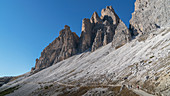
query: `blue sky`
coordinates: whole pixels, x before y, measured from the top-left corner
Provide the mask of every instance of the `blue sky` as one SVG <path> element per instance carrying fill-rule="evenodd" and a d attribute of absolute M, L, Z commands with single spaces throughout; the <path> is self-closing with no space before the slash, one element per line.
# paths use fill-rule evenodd
<path fill-rule="evenodd" d="M 64 25 L 69 25 L 72 31 L 77 33 L 80 37 L 81 30 L 82 20 L 84 18 L 90 18 L 94 11 L 95 11 L 100 15 L 101 10 L 107 6 L 112 6 L 118 15 L 127 26 L 129 26 L 129 21 L 131 17 L 131 13 L 133 12 L 134 8 L 134 4 L 135 0 L 0 0 L 0 77 L 5 76 L 14 76 L 22 74 L 31 70 L 31 69 L 35 64 L 35 59 L 40 57 L 41 51 L 51 42 L 59 35 L 59 30 L 63 29 Z"/>

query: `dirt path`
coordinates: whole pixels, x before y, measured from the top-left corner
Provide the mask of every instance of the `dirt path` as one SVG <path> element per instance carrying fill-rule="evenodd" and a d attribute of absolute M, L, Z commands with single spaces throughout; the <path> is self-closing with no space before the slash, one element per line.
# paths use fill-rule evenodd
<path fill-rule="evenodd" d="M 141 96 L 156 96 L 148 93 L 147 93 L 144 91 L 136 89 L 133 89 L 132 91 Z"/>
<path fill-rule="evenodd" d="M 138 90 L 138 89 L 130 89 L 128 88 L 129 90 L 131 90 L 137 94 L 141 96 L 155 96 L 155 95 L 153 95 L 141 90 L 140 89 Z M 53 82 L 53 85 L 55 83 L 59 85 L 62 85 L 62 86 L 70 86 L 70 87 L 75 87 L 76 85 L 72 85 L 72 84 L 65 84 L 60 82 Z M 105 86 L 108 86 L 109 87 L 121 86 L 121 85 L 105 85 Z M 28 83 L 28 84 L 34 84 L 34 83 Z M 36 85 L 37 83 L 35 83 Z M 46 83 L 47 84 L 47 82 Z M 44 83 L 43 83 L 44 84 Z M 103 85 L 104 86 L 104 85 Z"/>

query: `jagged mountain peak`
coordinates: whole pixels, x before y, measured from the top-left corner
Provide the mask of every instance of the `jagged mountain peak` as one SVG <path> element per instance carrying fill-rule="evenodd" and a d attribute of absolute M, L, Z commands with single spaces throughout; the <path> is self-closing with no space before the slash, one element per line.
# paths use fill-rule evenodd
<path fill-rule="evenodd" d="M 32 68 L 32 72 L 34 73 L 39 71 L 52 65 L 73 55 L 74 55 L 79 51 L 77 51 L 79 40 L 79 38 L 76 33 L 71 31 L 69 26 L 65 24 L 64 29 L 61 30 L 59 34 L 59 37 L 58 37 L 43 50 L 39 59 L 36 59 L 36 63 L 35 68 Z"/>
<path fill-rule="evenodd" d="M 64 29 L 62 29 L 59 33 L 60 36 L 64 34 L 72 33 L 71 32 L 70 28 L 67 24 L 66 26 L 65 24 Z"/>
<path fill-rule="evenodd" d="M 84 18 L 82 21 L 82 33 L 85 32 L 90 31 L 88 29 L 90 28 L 87 28 L 91 26 L 90 19 L 88 18 Z"/>
<path fill-rule="evenodd" d="M 103 21 L 107 20 L 113 24 L 115 25 L 118 24 L 120 18 L 118 16 L 115 12 L 113 8 L 111 7 L 113 6 L 107 6 L 106 9 L 102 9 L 101 14 L 101 19 L 103 19 Z"/>
<path fill-rule="evenodd" d="M 113 12 L 114 13 L 115 12 L 112 6 L 106 6 L 106 8 L 103 8 L 102 11 L 108 11 L 109 10 Z"/>
<path fill-rule="evenodd" d="M 82 21 L 82 32 L 80 38 L 78 37 L 76 33 L 73 33 L 68 25 L 65 25 L 63 29 L 59 32 L 59 37 L 57 38 L 45 48 L 41 54 L 41 56 L 40 58 L 36 60 L 36 63 L 35 68 L 31 69 L 33 73 L 48 67 L 55 64 L 56 63 L 68 58 L 76 54 L 81 53 L 87 50 L 95 51 L 96 50 L 102 46 L 106 45 L 111 42 L 112 42 L 113 47 L 122 46 L 127 42 L 130 40 L 131 35 L 127 34 L 123 34 L 125 33 L 129 33 L 129 31 L 125 25 L 121 20 L 116 14 L 111 6 L 107 6 L 106 9 L 103 9 L 102 12 L 103 19 L 102 17 L 101 19 L 95 11 L 90 19 L 86 18 L 85 17 Z M 121 38 L 117 38 L 120 36 L 121 36 Z"/>
<path fill-rule="evenodd" d="M 101 18 L 98 16 L 97 12 L 94 12 L 90 20 L 91 23 L 97 23 L 101 24 L 102 22 Z"/>
<path fill-rule="evenodd" d="M 65 30 L 70 30 L 70 26 L 66 25 L 64 27 Z"/>

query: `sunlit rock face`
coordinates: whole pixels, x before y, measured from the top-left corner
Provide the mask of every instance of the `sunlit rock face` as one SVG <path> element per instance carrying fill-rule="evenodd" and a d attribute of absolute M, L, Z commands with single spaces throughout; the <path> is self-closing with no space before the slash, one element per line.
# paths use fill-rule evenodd
<path fill-rule="evenodd" d="M 115 47 L 113 48 L 117 49 L 124 45 L 131 40 L 131 34 L 129 30 L 124 23 L 120 20 L 119 19 L 119 23 L 116 28 L 114 38 L 113 36 L 112 47 Z"/>
<path fill-rule="evenodd" d="M 84 20 L 83 18 L 82 25 L 82 32 L 80 38 L 79 51 L 82 52 L 90 48 L 92 43 L 92 37 L 93 35 L 91 31 L 92 29 L 92 25 L 90 21 L 90 19 L 85 18 Z"/>
<path fill-rule="evenodd" d="M 99 20 L 98 18 L 100 17 L 95 16 L 97 17 L 96 21 L 97 21 L 99 22 L 94 23 L 93 32 L 97 33 L 96 34 L 92 47 L 92 51 L 94 51 L 100 47 L 104 45 L 106 45 L 111 42 L 112 42 L 113 47 L 116 48 L 118 46 L 122 46 L 126 43 L 131 40 L 131 35 L 129 30 L 126 26 L 118 16 L 115 12 L 113 8 L 110 6 L 108 6 L 104 9 L 102 9 L 101 14 L 101 16 Z M 101 21 L 102 19 L 102 22 L 99 21 Z"/>
<path fill-rule="evenodd" d="M 156 29 L 169 24 L 170 22 L 170 0 L 136 0 L 135 5 L 135 10 L 132 14 L 132 17 L 130 21 L 130 28 L 132 31 L 134 36 L 135 35 L 149 33 Z"/>
<path fill-rule="evenodd" d="M 83 19 L 82 24 L 82 32 L 80 38 L 73 32 L 71 32 L 70 27 L 66 25 L 64 29 L 60 31 L 60 34 L 58 38 L 57 38 L 42 51 L 40 59 L 36 59 L 36 64 L 35 68 L 32 69 L 32 71 L 36 70 L 40 70 L 50 66 L 56 63 L 72 56 L 78 53 L 81 53 L 88 50 L 94 51 L 101 47 L 102 46 L 106 45 L 111 42 L 112 42 L 112 47 L 116 49 L 124 45 L 131 40 L 131 35 L 136 36 L 139 34 L 139 36 L 143 36 L 147 38 L 148 34 L 155 30 L 164 26 L 169 25 L 170 21 L 170 10 L 169 6 L 170 4 L 169 0 L 136 0 L 135 5 L 135 10 L 130 21 L 130 26 L 131 34 L 129 30 L 123 22 L 118 16 L 115 12 L 113 8 L 110 6 L 108 6 L 101 11 L 101 16 L 98 15 L 95 11 L 90 19 L 87 18 Z"/>
<path fill-rule="evenodd" d="M 77 49 L 79 41 L 79 37 L 73 32 L 71 32 L 70 27 L 66 25 L 65 25 L 64 29 L 60 31 L 59 36 L 58 38 L 57 38 L 45 48 L 41 54 L 41 56 L 38 60 L 37 58 L 36 61 L 35 70 L 40 70 L 50 66 L 60 61 L 70 57 L 70 56 L 74 55 L 78 52 Z"/>
<path fill-rule="evenodd" d="M 104 10 L 103 8 L 101 12 L 101 18 L 95 11 L 90 19 L 86 18 L 85 17 L 82 21 L 82 30 L 80 38 L 75 34 L 77 33 L 71 32 L 71 31 L 69 26 L 65 25 L 64 29 L 60 31 L 59 36 L 58 38 L 57 38 L 44 49 L 39 59 L 36 59 L 36 63 L 35 68 L 32 68 L 32 72 L 38 72 L 38 71 L 48 67 L 58 62 L 68 58 L 78 53 L 81 53 L 87 51 L 94 51 L 101 47 L 102 46 L 107 45 L 107 44 L 112 42 L 112 46 L 117 49 L 117 48 L 122 46 L 131 40 L 131 35 L 128 28 L 126 26 L 122 21 L 117 15 L 114 10 L 111 6 L 107 6 Z"/>

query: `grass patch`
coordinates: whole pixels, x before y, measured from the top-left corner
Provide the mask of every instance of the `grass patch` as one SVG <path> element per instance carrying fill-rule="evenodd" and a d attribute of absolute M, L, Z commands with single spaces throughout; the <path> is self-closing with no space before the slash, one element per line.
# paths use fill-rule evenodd
<path fill-rule="evenodd" d="M 52 84 L 48 86 L 44 86 L 44 89 L 48 89 L 53 86 Z"/>
<path fill-rule="evenodd" d="M 142 86 L 141 85 L 142 89 L 143 90 L 144 90 L 150 94 L 156 93 L 155 92 L 155 87 L 153 83 L 149 80 L 147 82 L 146 80 Z"/>
<path fill-rule="evenodd" d="M 103 86 L 102 85 L 98 85 L 98 86 L 93 85 L 95 86 L 91 85 L 91 86 L 82 86 L 78 88 L 79 89 L 71 92 L 71 91 L 66 91 L 66 89 L 68 89 L 68 88 L 64 88 L 62 91 L 64 93 L 57 96 L 81 96 L 84 95 L 85 93 L 88 92 L 89 90 L 95 89 L 95 88 L 108 88 L 108 91 L 105 92 L 105 91 L 101 91 L 99 96 L 101 95 L 101 93 L 106 93 L 106 92 L 109 92 L 110 91 L 113 92 L 115 94 L 115 96 L 140 96 L 133 92 L 134 91 L 128 90 L 127 88 L 123 88 L 123 90 L 120 92 L 120 88 L 121 88 L 121 86 L 114 86 L 112 87 L 112 86 L 105 86 L 103 85 Z M 95 94 L 93 91 L 92 94 Z M 89 96 L 93 96 L 93 95 L 89 95 Z M 96 96 L 96 95 L 94 95 L 94 96 Z M 97 91 L 96 91 L 97 92 Z M 98 95 L 97 96 L 98 96 Z M 105 95 L 104 95 L 105 96 Z M 111 96 L 112 96 L 112 95 Z"/>
<path fill-rule="evenodd" d="M 52 87 L 53 85 L 52 84 L 48 87 Z"/>
<path fill-rule="evenodd" d="M 155 56 L 151 56 L 150 59 L 154 57 Z"/>
<path fill-rule="evenodd" d="M 152 63 L 152 61 L 147 62 L 150 63 Z"/>
<path fill-rule="evenodd" d="M 139 95 L 135 93 L 131 90 L 129 90 L 129 89 L 125 87 L 126 88 L 122 88 L 124 89 L 116 96 L 139 96 Z"/>
<path fill-rule="evenodd" d="M 20 88 L 18 84 L 17 86 L 12 87 L 5 90 L 1 92 L 0 91 L 0 96 L 4 96 L 8 94 L 12 93 L 16 90 Z"/>
<path fill-rule="evenodd" d="M 44 89 L 48 89 L 49 87 L 50 86 L 45 86 Z"/>
<path fill-rule="evenodd" d="M 117 46 L 114 48 L 117 49 L 123 46 L 125 44 Z"/>

